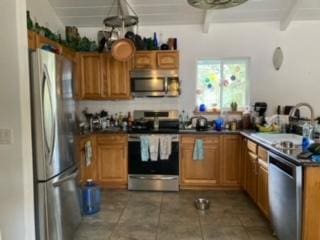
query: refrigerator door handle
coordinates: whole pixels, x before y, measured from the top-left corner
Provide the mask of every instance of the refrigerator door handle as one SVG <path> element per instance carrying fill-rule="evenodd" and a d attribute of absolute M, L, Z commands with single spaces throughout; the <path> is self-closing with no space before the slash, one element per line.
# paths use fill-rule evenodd
<path fill-rule="evenodd" d="M 70 180 L 74 179 L 78 176 L 79 172 L 80 171 L 76 170 L 77 171 L 72 174 L 61 179 L 54 183 L 53 184 L 54 187 L 58 187 L 63 183 Z"/>
<path fill-rule="evenodd" d="M 42 109 L 43 107 L 42 114 L 42 118 L 44 129 L 44 140 L 46 148 L 45 154 L 47 160 L 49 157 L 49 162 L 50 166 L 52 163 L 53 151 L 55 142 L 56 126 L 56 121 L 55 116 L 52 99 L 52 89 L 47 67 L 48 66 L 44 65 L 43 73 L 42 88 Z M 50 131 L 51 133 L 48 132 Z"/>

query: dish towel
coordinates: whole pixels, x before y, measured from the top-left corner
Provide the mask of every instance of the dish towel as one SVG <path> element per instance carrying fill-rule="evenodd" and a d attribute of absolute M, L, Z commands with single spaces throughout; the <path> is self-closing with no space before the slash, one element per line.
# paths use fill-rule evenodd
<path fill-rule="evenodd" d="M 140 145 L 141 157 L 141 161 L 145 162 L 149 160 L 149 137 L 147 136 L 140 136 Z"/>
<path fill-rule="evenodd" d="M 171 147 L 172 137 L 169 135 L 162 135 L 164 136 L 160 136 L 160 160 L 168 160 L 171 154 Z"/>
<path fill-rule="evenodd" d="M 85 144 L 85 163 L 86 167 L 87 167 L 91 165 L 92 155 L 92 148 L 91 141 L 87 141 Z"/>
<path fill-rule="evenodd" d="M 204 147 L 203 140 L 199 139 L 196 139 L 194 147 L 193 156 L 193 160 L 203 160 L 204 158 L 204 149 L 203 149 Z"/>
<path fill-rule="evenodd" d="M 149 143 L 150 157 L 151 161 L 156 161 L 158 160 L 159 144 L 159 136 L 154 135 L 150 135 L 152 136 L 149 136 Z"/>

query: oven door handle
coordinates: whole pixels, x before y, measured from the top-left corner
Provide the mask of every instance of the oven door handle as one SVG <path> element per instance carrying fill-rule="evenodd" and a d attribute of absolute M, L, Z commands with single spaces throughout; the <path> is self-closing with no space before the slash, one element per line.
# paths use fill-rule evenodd
<path fill-rule="evenodd" d="M 133 179 L 144 180 L 174 180 L 178 179 L 178 176 L 165 176 L 161 177 L 153 176 L 131 176 L 129 177 Z"/>

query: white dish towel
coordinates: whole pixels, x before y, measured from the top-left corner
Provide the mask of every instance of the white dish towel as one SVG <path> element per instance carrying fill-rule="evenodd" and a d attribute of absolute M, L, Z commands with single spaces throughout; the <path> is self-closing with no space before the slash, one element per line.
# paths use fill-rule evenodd
<path fill-rule="evenodd" d="M 158 161 L 159 144 L 159 136 L 155 135 L 151 135 L 150 137 L 149 135 L 149 143 L 150 159 L 152 161 Z"/>
<path fill-rule="evenodd" d="M 86 167 L 90 166 L 91 165 L 92 157 L 92 148 L 91 141 L 87 141 L 85 144 L 85 163 Z"/>
<path fill-rule="evenodd" d="M 163 135 L 161 136 L 160 137 L 160 159 L 163 160 L 168 160 L 171 154 L 172 148 L 171 150 L 172 144 L 171 146 L 172 141 L 172 137 L 169 135 Z"/>

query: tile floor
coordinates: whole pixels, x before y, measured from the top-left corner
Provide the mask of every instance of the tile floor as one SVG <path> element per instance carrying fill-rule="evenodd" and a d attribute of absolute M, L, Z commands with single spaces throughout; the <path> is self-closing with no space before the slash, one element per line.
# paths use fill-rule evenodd
<path fill-rule="evenodd" d="M 179 193 L 145 192 L 132 192 L 121 190 L 103 191 L 101 210 L 98 214 L 84 217 L 75 235 L 75 240 L 189 240 L 274 240 L 268 223 L 261 215 L 258 209 L 246 195 L 239 191 L 206 191 L 202 192 L 192 191 L 180 191 Z M 193 202 L 196 197 L 204 197 L 210 199 L 211 203 L 210 209 L 203 212 L 195 209 Z"/>

